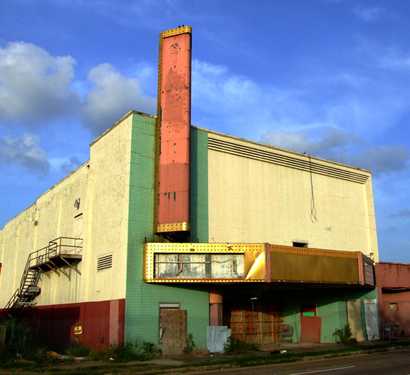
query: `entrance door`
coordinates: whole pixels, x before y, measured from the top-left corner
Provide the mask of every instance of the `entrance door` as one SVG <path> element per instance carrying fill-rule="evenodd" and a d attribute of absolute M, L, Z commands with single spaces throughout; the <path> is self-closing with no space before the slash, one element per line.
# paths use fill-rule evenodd
<path fill-rule="evenodd" d="M 160 340 L 162 351 L 164 355 L 173 355 L 182 354 L 186 346 L 187 330 L 187 312 L 178 308 L 166 308 L 160 307 Z"/>
<path fill-rule="evenodd" d="M 301 337 L 300 341 L 303 343 L 320 343 L 321 331 L 321 318 L 316 315 L 316 305 L 306 306 L 302 307 L 301 312 Z"/>

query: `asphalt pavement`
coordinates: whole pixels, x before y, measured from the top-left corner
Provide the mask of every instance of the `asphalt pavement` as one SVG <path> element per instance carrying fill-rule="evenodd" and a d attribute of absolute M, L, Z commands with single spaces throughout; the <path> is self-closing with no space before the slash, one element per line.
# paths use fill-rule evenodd
<path fill-rule="evenodd" d="M 317 374 L 322 375 L 374 375 L 410 375 L 410 350 L 396 350 L 398 351 L 381 352 L 377 353 L 356 355 L 344 357 L 340 357 L 318 360 L 312 360 L 283 364 L 254 367 L 239 368 L 234 370 L 225 370 L 199 373 L 197 374 L 218 375 L 241 375 L 245 374 L 250 375 L 313 375 Z"/>

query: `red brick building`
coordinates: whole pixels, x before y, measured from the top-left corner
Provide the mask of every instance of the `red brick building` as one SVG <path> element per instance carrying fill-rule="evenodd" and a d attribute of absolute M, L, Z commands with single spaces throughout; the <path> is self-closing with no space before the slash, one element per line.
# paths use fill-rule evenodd
<path fill-rule="evenodd" d="M 381 337 L 386 339 L 404 337 L 410 337 L 410 264 L 392 263 L 383 262 L 376 264 L 376 282 L 378 293 L 379 309 Z"/>

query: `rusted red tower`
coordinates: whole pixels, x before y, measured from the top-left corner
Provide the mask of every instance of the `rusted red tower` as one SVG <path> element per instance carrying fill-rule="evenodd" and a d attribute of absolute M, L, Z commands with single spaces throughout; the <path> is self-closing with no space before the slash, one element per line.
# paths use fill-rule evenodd
<path fill-rule="evenodd" d="M 190 135 L 191 113 L 191 26 L 182 26 L 161 33 L 160 40 L 158 84 L 157 133 L 156 205 L 155 219 L 156 233 L 167 233 L 188 232 L 190 228 L 190 203 Z"/>

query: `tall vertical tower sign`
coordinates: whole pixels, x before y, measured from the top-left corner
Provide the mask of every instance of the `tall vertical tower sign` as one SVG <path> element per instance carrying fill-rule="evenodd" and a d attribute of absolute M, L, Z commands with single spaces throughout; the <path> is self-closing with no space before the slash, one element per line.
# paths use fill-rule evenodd
<path fill-rule="evenodd" d="M 182 26 L 161 33 L 160 40 L 158 83 L 157 136 L 156 203 L 155 223 L 157 233 L 172 232 L 185 232 L 190 230 L 189 220 L 190 170 L 190 135 L 191 113 L 191 26 Z"/>

